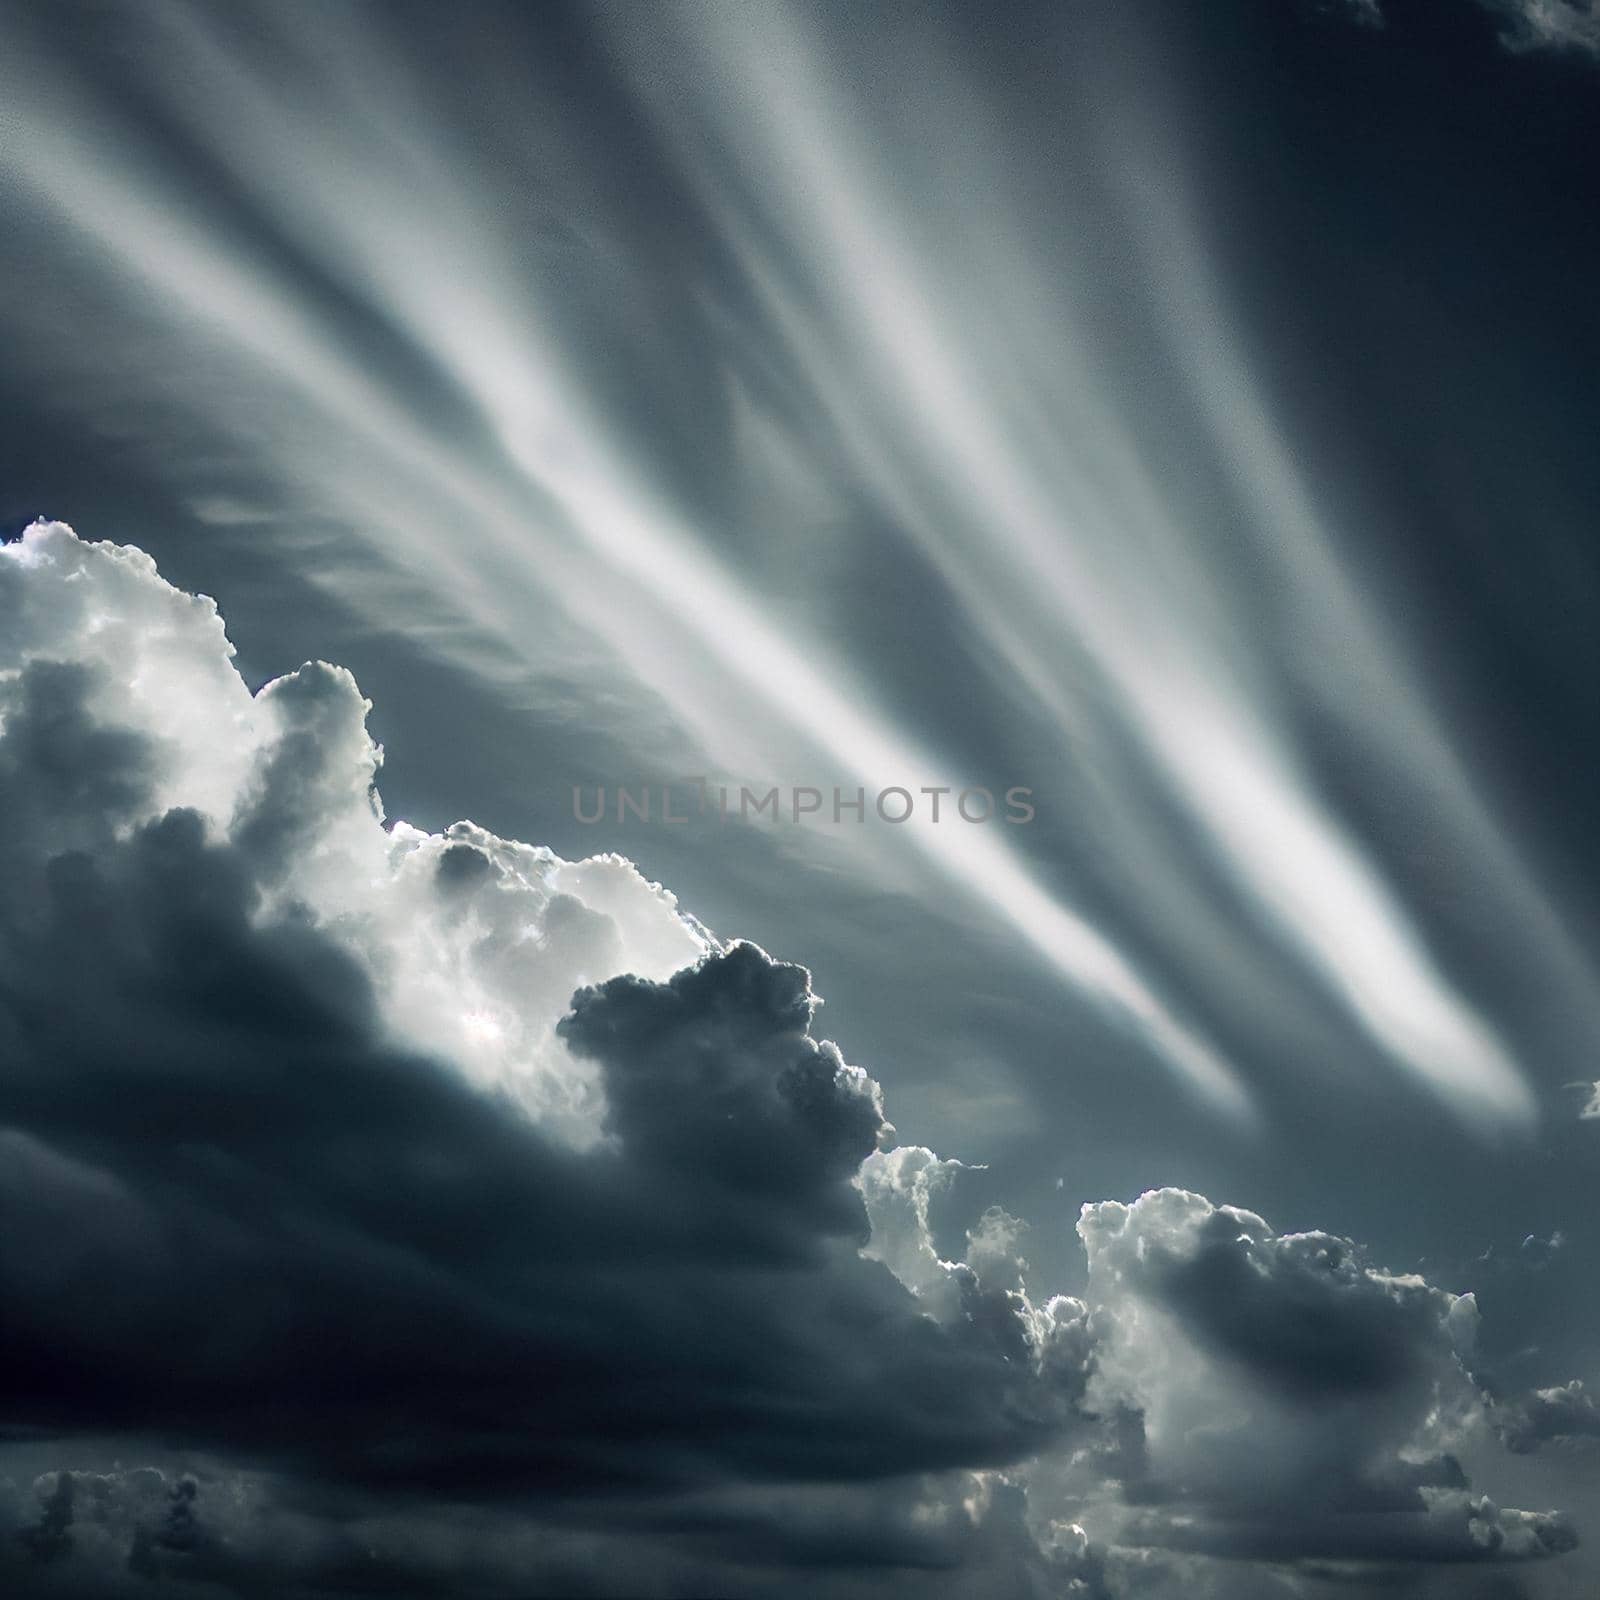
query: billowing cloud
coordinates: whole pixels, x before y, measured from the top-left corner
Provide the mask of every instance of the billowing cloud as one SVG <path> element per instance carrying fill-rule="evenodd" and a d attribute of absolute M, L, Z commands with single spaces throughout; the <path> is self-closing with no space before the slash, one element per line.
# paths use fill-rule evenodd
<path fill-rule="evenodd" d="M 1178 1190 L 1161 1190 L 1128 1205 L 1110 1201 L 1085 1207 L 1078 1227 L 1090 1260 L 1090 1295 L 1105 1320 L 1089 1401 L 1095 1410 L 1130 1419 L 1117 1470 L 1133 1514 L 1123 1536 L 1138 1542 L 1216 1555 L 1274 1560 L 1459 1560 L 1532 1558 L 1570 1549 L 1575 1535 L 1559 1517 L 1505 1511 L 1472 1494 L 1454 1450 L 1479 1422 L 1483 1405 L 1467 1369 L 1479 1315 L 1472 1295 L 1453 1296 L 1412 1275 L 1393 1275 L 1368 1264 L 1353 1242 L 1321 1233 L 1279 1235 L 1259 1216 Z"/>
<path fill-rule="evenodd" d="M 1015 1459 L 1043 1445 L 1070 1420 L 1070 1391 L 1045 1379 L 1003 1296 L 986 1323 L 933 1321 L 885 1266 L 859 1255 L 870 1229 L 855 1171 L 886 1134 L 877 1085 L 812 1035 L 808 975 L 743 944 L 723 950 L 620 858 L 571 863 L 462 824 L 437 838 L 382 821 L 363 701 L 347 672 L 314 663 L 250 696 L 233 673 L 215 608 L 169 589 L 137 553 L 84 544 L 60 525 L 36 528 L 0 558 L 7 655 L 0 680 L 0 770 L 7 891 L 0 917 L 5 1198 L 30 1221 L 0 1243 L 8 1322 L 7 1416 L 30 1427 L 173 1435 L 314 1479 L 476 1495 L 897 1476 Z"/>
<path fill-rule="evenodd" d="M 1346 1240 L 1274 1233 L 1261 1218 L 1172 1189 L 1085 1210 L 1086 1297 L 1036 1293 L 1026 1224 L 994 1205 L 969 1221 L 960 1260 L 942 1252 L 930 1202 L 962 1164 L 895 1141 L 878 1084 L 813 1031 L 816 1001 L 805 970 L 712 935 L 618 856 L 571 862 L 464 822 L 436 836 L 384 819 L 365 701 L 345 670 L 314 662 L 251 693 L 237 675 L 215 606 L 167 586 L 145 556 L 42 524 L 0 552 L 0 1207 L 0 1295 L 6 1307 L 1 1577 L 30 1593 L 145 1592 L 153 1581 L 221 1593 L 773 1592 L 878 1592 L 1114 1595 L 1200 1593 L 1192 1564 L 1220 1556 L 1270 1563 L 1507 1560 L 1560 1553 L 1573 1536 L 1555 1515 L 1504 1510 L 1472 1491 L 1450 1445 L 1484 1410 L 1463 1363 L 1476 1317 L 1472 1301 L 1369 1266 Z"/>
<path fill-rule="evenodd" d="M 1581 1380 L 1574 1380 L 1565 1384 L 1536 1389 L 1526 1396 L 1498 1407 L 1496 1417 L 1509 1448 L 1520 1453 L 1532 1452 L 1547 1443 L 1560 1440 L 1600 1439 L 1600 1406 Z"/>

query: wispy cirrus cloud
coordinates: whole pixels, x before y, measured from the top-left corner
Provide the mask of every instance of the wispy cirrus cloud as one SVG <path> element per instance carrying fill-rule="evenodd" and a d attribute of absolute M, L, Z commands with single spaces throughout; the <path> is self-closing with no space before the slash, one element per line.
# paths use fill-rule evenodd
<path fill-rule="evenodd" d="M 1592 0 L 1475 0 L 1476 4 L 1500 20 L 1502 41 L 1508 49 L 1518 52 L 1567 51 L 1600 56 L 1600 11 Z M 1386 23 L 1382 0 L 1332 0 L 1321 8 L 1341 15 L 1358 25 L 1380 29 Z"/>
<path fill-rule="evenodd" d="M 1089 94 L 1074 111 L 1084 138 L 1107 151 L 1119 273 L 1167 345 L 1165 376 L 1138 393 L 1087 309 L 1071 251 L 1059 276 L 1040 271 L 1036 218 L 1015 194 L 991 106 L 936 42 L 919 43 L 920 86 L 896 111 L 934 170 L 962 175 L 948 217 L 906 200 L 896 164 L 903 143 L 800 14 L 777 5 L 748 13 L 598 14 L 594 29 L 638 143 L 704 235 L 670 305 L 694 320 L 694 361 L 729 417 L 698 474 L 662 446 L 683 397 L 644 357 L 659 332 L 635 276 L 611 261 L 625 232 L 558 117 L 528 136 L 492 97 L 423 119 L 432 91 L 397 38 L 349 13 L 323 19 L 295 101 L 213 18 L 181 6 L 159 13 L 144 92 L 162 115 L 142 124 L 44 50 L 20 53 L 7 115 L 40 134 L 7 147 L 17 198 L 94 243 L 81 266 L 185 353 L 178 409 L 201 434 L 246 453 L 353 550 L 406 576 L 417 627 L 448 646 L 451 617 L 518 671 L 571 670 L 653 758 L 793 781 L 800 760 L 856 782 L 922 786 L 997 748 L 1025 750 L 1071 800 L 1047 844 L 921 826 L 827 847 L 892 887 L 976 910 L 1121 1020 L 1202 1100 L 1247 1123 L 1247 1076 L 1215 1014 L 1271 1015 L 1288 1039 L 1331 999 L 1354 1051 L 1379 1051 L 1478 1131 L 1528 1130 L 1536 1099 L 1496 1017 L 1443 955 L 1430 916 L 1327 794 L 1296 719 L 1305 677 L 1392 771 L 1410 765 L 1451 826 L 1447 848 L 1483 882 L 1551 981 L 1592 1011 L 1588 968 L 1416 687 L 1414 674 L 1337 558 L 1337 525 L 1277 427 L 1220 295 L 1152 104 Z M 870 620 L 844 625 L 837 599 L 804 592 L 816 504 L 832 498 L 891 534 L 841 535 L 847 561 L 887 562 L 940 608 L 926 648 L 959 674 L 954 718 Z M 1191 480 L 1165 471 L 1162 413 L 1185 390 L 1185 448 L 1221 480 L 1191 505 Z M 323 578 L 353 605 L 388 611 L 397 591 L 352 580 L 323 544 Z M 1095 185 L 1067 182 L 1051 202 L 1066 240 L 1095 203 Z M 601 328 L 608 317 L 648 399 L 622 401 Z M 756 565 L 750 547 L 793 549 L 802 604 Z M 723 480 L 790 484 L 789 502 L 718 500 Z M 486 175 L 502 162 L 525 180 L 514 217 Z M 283 18 L 260 17 L 263 34 L 298 61 L 305 43 Z M 211 485 L 187 486 L 197 509 L 233 515 Z M 889 72 L 891 40 L 866 40 L 857 55 Z M 609 286 L 593 305 L 575 262 Z"/>
<path fill-rule="evenodd" d="M 265 80 L 228 62 L 198 25 L 171 13 L 174 38 L 229 84 L 229 118 L 203 126 L 240 181 L 257 186 L 275 223 L 330 275 L 347 281 L 466 397 L 486 435 L 465 446 L 437 430 L 324 329 L 320 314 L 283 272 L 250 257 L 173 184 L 132 157 L 122 164 L 79 133 L 16 147 L 12 177 L 104 247 L 106 264 L 154 290 L 168 311 L 198 312 L 239 358 L 283 385 L 339 432 L 340 449 L 312 442 L 285 472 L 305 482 L 327 463 L 316 489 L 389 557 L 442 590 L 514 655 L 525 649 L 517 596 L 547 595 L 668 706 L 725 770 L 769 772 L 801 746 L 866 784 L 938 785 L 942 764 L 874 706 L 868 685 L 817 644 L 774 622 L 664 493 L 650 483 L 530 308 L 517 306 L 510 267 L 493 253 L 494 228 L 476 194 L 436 150 L 420 150 L 391 108 L 406 102 L 402 82 L 385 80 L 381 50 L 351 70 L 368 79 L 369 113 L 384 142 L 346 170 L 324 163 L 315 125 L 289 117 Z M 1228 1117 L 1249 1120 L 1249 1100 L 1234 1069 L 1172 1007 L 1114 939 L 1040 881 L 1009 843 L 991 833 L 931 831 L 920 816 L 902 831 L 908 841 L 1070 979 L 1135 1027 L 1193 1091 Z M 442 547 L 429 520 L 395 502 L 394 482 L 412 484 L 466 535 Z M 437 186 L 433 207 L 386 165 L 403 150 Z M 271 174 L 282 167 L 325 174 L 285 195 L 274 190 Z M 748 715 L 727 716 L 729 692 L 740 694 Z M 179 115 L 208 117 L 204 103 Z"/>
<path fill-rule="evenodd" d="M 1514 50 L 1570 50 L 1600 57 L 1600 10 L 1592 0 L 1479 0 L 1495 14 L 1504 19 L 1503 39 Z"/>

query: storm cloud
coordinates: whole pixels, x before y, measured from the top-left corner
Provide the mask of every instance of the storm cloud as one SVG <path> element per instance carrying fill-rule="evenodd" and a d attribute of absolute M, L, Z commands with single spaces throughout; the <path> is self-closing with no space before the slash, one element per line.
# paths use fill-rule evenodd
<path fill-rule="evenodd" d="M 462 825 L 441 838 L 381 826 L 362 700 L 347 673 L 314 664 L 251 695 L 226 677 L 226 646 L 212 608 L 170 591 L 135 553 L 84 544 L 61 526 L 33 529 L 0 563 L 7 642 L 0 780 L 7 802 L 3 1002 L 6 1229 L 0 1260 L 8 1312 L 5 1414 L 22 1429 L 158 1435 L 348 1489 L 504 1497 L 707 1491 L 742 1482 L 874 1480 L 1017 1460 L 1071 1425 L 1073 1383 L 1043 1370 L 1026 1320 L 1008 1337 L 967 1318 L 935 1323 L 885 1267 L 859 1254 L 870 1230 L 855 1172 L 889 1131 L 874 1082 L 812 1036 L 808 975 L 743 943 L 721 949 L 616 857 L 572 864 Z M 19 1544 L 39 1561 L 68 1549 L 62 1501 Z M 127 584 L 150 606 L 136 634 L 115 596 Z M 182 692 L 194 697 L 182 726 L 161 723 Z M 668 982 L 612 969 L 671 970 Z"/>
<path fill-rule="evenodd" d="M 142 554 L 43 523 L 0 551 L 0 864 L 0 1186 L 8 1537 L 0 1563 L 28 1592 L 405 1593 L 744 1593 L 825 1569 L 830 1591 L 899 1579 L 1014 1594 L 1143 1594 L 1162 1561 L 1508 1562 L 1561 1554 L 1575 1537 L 1558 1515 L 1500 1509 L 1472 1489 L 1450 1446 L 1488 1415 L 1470 1370 L 1473 1301 L 1369 1266 L 1348 1240 L 1274 1233 L 1261 1218 L 1172 1189 L 1084 1209 L 1088 1296 L 1034 1296 L 1025 1223 L 994 1206 L 971 1218 L 962 1260 L 940 1255 L 929 1207 L 962 1164 L 896 1141 L 877 1082 L 813 1032 L 817 1002 L 806 970 L 714 935 L 615 855 L 575 863 L 463 822 L 436 836 L 384 819 L 365 702 L 348 672 L 315 662 L 249 693 L 213 605 L 168 586 Z M 1579 1390 L 1535 1396 L 1507 1436 L 1516 1450 L 1585 1401 Z"/>

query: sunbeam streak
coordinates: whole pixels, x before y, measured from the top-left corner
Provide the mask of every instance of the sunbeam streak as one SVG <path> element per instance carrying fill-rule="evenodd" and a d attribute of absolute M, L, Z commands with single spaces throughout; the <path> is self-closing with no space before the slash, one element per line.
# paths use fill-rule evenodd
<path fill-rule="evenodd" d="M 1263 638 L 1227 564 L 1254 561 L 1263 586 L 1318 593 L 1361 660 L 1345 676 L 1373 713 L 1372 742 L 1415 743 L 1495 885 L 1575 994 L 1590 989 L 1588 969 L 1453 760 L 1448 742 L 1331 555 L 1314 500 L 1274 441 L 1242 356 L 1205 289 L 1206 262 L 1151 176 L 1162 146 L 1129 153 L 1118 198 L 1137 243 L 1133 255 L 1220 462 L 1242 487 L 1247 532 L 1222 534 L 1153 463 L 1150 432 L 1114 382 L 1067 270 L 1048 284 L 1027 238 L 979 88 L 929 42 L 899 116 L 919 131 L 926 159 L 981 186 L 999 221 L 979 237 L 907 206 L 872 106 L 820 46 L 817 18 L 779 5 L 598 14 L 619 77 L 737 275 L 727 298 L 758 319 L 794 414 L 764 418 L 799 478 L 821 483 L 845 470 L 915 552 L 1018 701 L 1042 710 L 1061 764 L 1101 787 L 1092 823 L 1128 909 L 1117 928 L 1077 894 L 1081 858 L 1041 867 L 1001 833 L 910 823 L 874 863 L 858 838 L 844 846 L 887 877 L 907 846 L 994 912 L 1053 967 L 1126 1017 L 1197 1093 L 1238 1117 L 1249 1104 L 1239 1078 L 1149 952 L 1180 896 L 1222 918 L 1239 952 L 1263 941 L 1463 1121 L 1486 1132 L 1530 1127 L 1536 1101 L 1520 1064 L 1435 950 L 1428 922 L 1321 789 L 1284 705 L 1275 641 Z M 908 728 L 875 685 L 868 655 L 782 612 L 738 558 L 742 529 L 671 482 L 648 436 L 602 386 L 592 354 L 545 283 L 531 282 L 454 118 L 419 129 L 404 111 L 425 93 L 415 67 L 377 35 L 328 18 L 318 70 L 342 97 L 291 106 L 269 77 L 234 54 L 207 13 L 178 6 L 161 14 L 171 51 L 157 70 L 169 135 L 203 151 L 208 185 L 238 198 L 219 215 L 156 147 L 117 143 L 117 106 L 87 84 L 54 86 L 54 106 L 77 105 L 72 127 L 6 144 L 11 181 L 99 242 L 101 270 L 156 289 L 162 316 L 193 321 L 208 360 L 245 361 L 293 398 L 301 432 L 270 445 L 283 475 L 530 667 L 548 658 L 523 623 L 532 597 L 551 598 L 629 684 L 648 687 L 719 770 L 769 778 L 795 749 L 864 784 L 938 785 L 963 754 Z M 1161 881 L 1172 851 L 1118 806 L 1109 774 L 1127 745 L 1195 836 L 1222 889 Z M 411 393 L 336 314 L 353 305 L 431 388 Z M 14 69 L 8 114 L 15 126 L 44 126 L 37 86 Z M 1083 128 L 1121 149 L 1124 119 L 1090 102 Z M 949 141 L 940 107 L 961 107 L 962 144 Z M 487 113 L 483 125 L 511 151 L 517 132 Z M 263 14 L 262 27 L 293 52 L 293 30 Z M 717 93 L 678 94 L 684 73 Z M 727 385 L 749 376 L 730 355 Z"/>
<path fill-rule="evenodd" d="M 1489 1028 L 1441 975 L 1378 871 L 1312 796 L 1284 740 L 1271 730 L 1237 662 L 1235 642 L 1201 631 L 1208 616 L 1230 624 L 1230 603 L 1192 570 L 1181 603 L 1138 552 L 1138 540 L 1172 558 L 1185 547 L 1182 516 L 1163 506 L 1147 481 L 1131 478 L 1108 508 L 1087 474 L 1062 482 L 1060 462 L 1042 466 L 1009 438 L 980 399 L 1005 385 L 961 339 L 969 319 L 944 300 L 896 234 L 896 200 L 865 154 L 873 142 L 828 83 L 798 27 L 777 28 L 769 11 L 755 31 L 737 14 L 703 14 L 696 40 L 745 148 L 757 138 L 765 158 L 759 187 L 798 260 L 831 292 L 833 309 L 877 360 L 885 391 L 902 395 L 918 430 L 908 444 L 986 538 L 981 558 L 961 557 L 927 523 L 918 526 L 931 553 L 975 597 L 1002 572 L 1083 643 L 1162 769 L 1244 887 L 1385 1050 L 1435 1089 L 1463 1117 L 1486 1126 L 1530 1126 L 1536 1105 L 1527 1081 Z M 1014 659 L 1027 653 L 1023 618 L 1011 612 L 992 643 Z M 1004 274 L 1012 285 L 1028 281 L 1029 263 L 1019 257 Z M 1113 460 L 1137 471 L 1125 442 L 1113 439 Z M 1028 321 L 1040 333 L 1050 324 L 1041 304 Z M 955 98 L 954 90 L 934 83 L 929 101 Z M 1001 609 L 991 604 L 982 618 L 994 630 Z"/>
<path fill-rule="evenodd" d="M 1600 1075 L 1600 738 L 1600 369 L 1598 0 L 471 0 L 0 0 L 0 1596 L 732 1595 L 774 1600 L 1326 1600 L 1335 1591 L 1449 1600 L 1598 1596 L 1600 1233 L 1593 1225 Z"/>
<path fill-rule="evenodd" d="M 558 355 L 536 344 L 528 320 L 474 291 L 475 267 L 401 249 L 426 228 L 427 208 L 386 210 L 382 190 L 369 191 L 355 227 L 341 188 L 307 182 L 296 201 L 316 214 L 308 246 L 327 253 L 329 270 L 353 275 L 393 322 L 469 396 L 492 428 L 504 459 L 466 455 L 430 435 L 374 379 L 317 334 L 316 318 L 171 196 L 151 188 L 132 164 L 121 170 L 103 153 L 63 142 L 14 148 L 12 173 L 61 204 L 74 224 L 98 239 L 114 261 L 223 334 L 285 384 L 304 386 L 304 402 L 376 449 L 391 471 L 422 479 L 434 497 L 465 515 L 508 570 L 528 583 L 562 573 L 559 597 L 721 755 L 717 706 L 728 680 L 740 683 L 786 726 L 867 785 L 887 774 L 912 789 L 940 782 L 940 765 L 873 713 L 860 686 L 843 687 L 814 664 L 825 652 L 785 638 L 666 505 L 639 482 L 572 374 L 557 379 Z M 936 829 L 919 815 L 897 833 L 1005 921 L 1058 971 L 1125 1019 L 1191 1090 L 1229 1119 L 1251 1121 L 1251 1103 L 1235 1072 L 1172 1011 L 1106 935 L 1039 885 L 1017 853 L 986 829 Z M 600 577 L 559 540 L 564 526 L 608 572 L 637 585 L 714 666 L 709 676 L 662 631 L 645 629 L 624 609 L 587 598 L 601 593 Z M 300 150 L 274 145 L 261 91 L 244 81 L 234 85 L 235 131 L 222 139 L 248 173 L 249 150 L 267 151 L 276 161 L 311 160 L 309 135 Z M 493 621 L 515 649 L 516 622 L 470 564 L 456 559 L 448 573 L 470 615 Z M 544 526 L 506 486 L 505 461 L 545 502 Z M 436 542 L 421 539 L 405 553 L 435 569 Z"/>

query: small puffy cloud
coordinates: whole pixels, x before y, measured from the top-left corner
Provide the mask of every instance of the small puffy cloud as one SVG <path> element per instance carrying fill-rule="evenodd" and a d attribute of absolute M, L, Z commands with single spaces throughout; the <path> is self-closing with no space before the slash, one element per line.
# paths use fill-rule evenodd
<path fill-rule="evenodd" d="M 941 1159 L 923 1146 L 897 1146 L 870 1154 L 859 1169 L 858 1178 L 871 1228 L 867 1253 L 885 1262 L 893 1273 L 937 1315 L 951 1315 L 959 1299 L 948 1263 L 942 1262 L 933 1245 L 929 1213 L 933 1197 L 948 1186 L 963 1163 Z"/>
<path fill-rule="evenodd" d="M 1593 0 L 1478 0 L 1502 21 L 1502 38 L 1508 48 L 1519 51 L 1551 50 L 1579 52 L 1600 58 L 1600 10 Z"/>
<path fill-rule="evenodd" d="M 975 1227 L 968 1230 L 965 1260 L 982 1282 L 992 1287 L 1014 1292 L 1022 1291 L 1028 1264 L 1019 1251 L 1029 1225 L 994 1205 L 985 1210 Z"/>
<path fill-rule="evenodd" d="M 1087 1404 L 1122 1420 L 1125 1434 L 1113 1465 L 1132 1513 L 1121 1529 L 1121 1541 L 1223 1557 L 1376 1562 L 1517 1559 L 1561 1553 L 1574 1542 L 1567 1524 L 1548 1514 L 1501 1511 L 1472 1493 L 1454 1452 L 1481 1417 L 1482 1401 L 1467 1369 L 1478 1317 L 1474 1301 L 1374 1267 L 1352 1241 L 1321 1233 L 1277 1234 L 1262 1217 L 1178 1190 L 1148 1192 L 1130 1206 L 1110 1201 L 1085 1207 L 1079 1225 L 1090 1266 L 1089 1296 L 1103 1322 Z"/>
<path fill-rule="evenodd" d="M 258 1581 L 267 1569 L 261 1542 L 264 1506 L 259 1485 L 240 1478 L 225 1480 L 151 1467 L 112 1467 L 107 1470 L 58 1470 L 37 1476 L 12 1512 L 18 1523 L 8 1548 L 0 1549 L 0 1579 L 12 1593 L 62 1595 L 87 1594 L 87 1574 L 95 1574 L 93 1594 L 133 1595 L 168 1591 L 168 1586 L 219 1585 L 223 1593 Z"/>
<path fill-rule="evenodd" d="M 1509 1449 L 1520 1453 L 1530 1453 L 1554 1441 L 1600 1439 L 1600 1405 L 1580 1379 L 1565 1384 L 1538 1389 L 1518 1399 L 1500 1402 L 1495 1409 L 1495 1419 Z"/>
<path fill-rule="evenodd" d="M 1600 58 L 1600 9 L 1593 0 L 1477 0 L 1477 4 L 1500 21 L 1500 40 L 1510 50 L 1517 52 L 1553 51 L 1578 53 Z M 1383 0 L 1317 0 L 1317 10 L 1334 13 L 1359 26 L 1376 29 L 1386 26 Z"/>
<path fill-rule="evenodd" d="M 1348 20 L 1360 26 L 1377 29 L 1385 27 L 1385 17 L 1380 0 L 1324 0 L 1323 9 L 1337 10 Z"/>
<path fill-rule="evenodd" d="M 861 1069 L 845 1064 L 834 1044 L 809 1037 L 814 1001 L 805 969 L 774 962 L 754 945 L 742 943 L 661 983 L 627 975 L 578 993 L 557 1032 L 577 1055 L 604 1066 L 607 1132 L 619 1141 L 640 1181 L 670 1184 L 684 1206 L 693 1199 L 726 1240 L 744 1236 L 765 1254 L 779 1235 L 801 1253 L 837 1236 L 865 1244 L 869 1233 L 861 1195 L 850 1181 L 885 1129 L 879 1088 Z"/>

